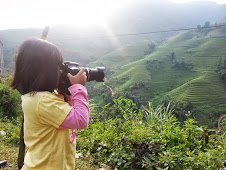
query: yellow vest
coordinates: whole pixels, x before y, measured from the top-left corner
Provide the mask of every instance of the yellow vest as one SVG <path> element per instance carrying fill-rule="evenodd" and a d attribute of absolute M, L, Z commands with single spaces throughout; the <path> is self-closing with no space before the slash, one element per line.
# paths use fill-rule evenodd
<path fill-rule="evenodd" d="M 62 123 L 72 108 L 72 107 L 61 98 L 52 93 L 48 92 L 38 92 L 33 94 L 26 94 L 22 96 L 22 107 L 24 114 L 24 138 L 25 144 L 28 149 L 25 158 L 24 163 L 23 170 L 31 169 L 46 170 L 74 170 L 75 166 L 75 141 L 72 145 L 70 142 L 69 129 L 59 129 L 59 127 Z"/>

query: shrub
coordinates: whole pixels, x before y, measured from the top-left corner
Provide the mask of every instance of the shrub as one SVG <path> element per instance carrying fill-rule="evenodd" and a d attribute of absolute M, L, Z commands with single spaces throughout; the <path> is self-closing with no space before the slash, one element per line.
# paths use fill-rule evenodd
<path fill-rule="evenodd" d="M 138 109 L 131 100 L 119 98 L 120 99 L 114 99 L 114 105 L 109 104 L 104 107 L 103 116 L 107 113 L 107 116 L 101 120 L 91 123 L 88 128 L 78 132 L 77 147 L 81 152 L 91 154 L 91 155 L 96 163 L 104 163 L 119 169 L 173 169 L 177 170 L 184 169 L 216 169 L 223 168 L 226 155 L 226 146 L 225 148 L 226 136 L 224 132 L 218 137 L 214 138 L 208 134 L 208 130 L 204 127 L 199 127 L 193 119 L 188 119 L 182 124 L 178 123 L 172 112 L 168 107 L 163 110 L 161 106 L 154 110 L 150 105 L 149 110 Z"/>
<path fill-rule="evenodd" d="M 0 118 L 4 118 L 6 117 L 10 119 L 16 118 L 19 114 L 21 111 L 20 103 L 21 103 L 20 95 L 16 90 L 12 90 L 7 83 L 3 82 L 4 83 L 0 84 Z"/>
<path fill-rule="evenodd" d="M 18 146 L 20 139 L 20 131 L 21 121 L 19 117 L 17 119 L 13 121 L 13 123 L 8 119 L 0 119 L 0 129 L 5 132 L 5 135 L 0 135 L 0 138 L 1 142 L 5 143 L 6 144 L 12 143 L 13 144 L 17 144 Z"/>
<path fill-rule="evenodd" d="M 193 64 L 192 63 L 188 63 L 184 61 L 175 61 L 172 66 L 173 69 L 180 70 L 191 70 L 193 68 Z"/>

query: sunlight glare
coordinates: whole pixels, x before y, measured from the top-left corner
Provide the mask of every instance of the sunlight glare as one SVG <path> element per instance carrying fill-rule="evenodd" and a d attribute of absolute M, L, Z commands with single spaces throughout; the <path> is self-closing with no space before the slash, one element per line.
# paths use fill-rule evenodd
<path fill-rule="evenodd" d="M 63 25 L 63 24 L 76 26 L 87 27 L 91 27 L 99 25 L 100 26 L 105 25 L 109 17 L 126 3 L 129 0 L 47 0 L 22 0 L 18 1 L 12 0 L 8 0 L 3 3 L 2 13 L 6 13 L 9 19 L 5 22 L 5 27 L 12 27 L 16 28 L 29 27 L 42 27 L 46 25 Z M 14 12 L 8 12 L 12 10 Z"/>
<path fill-rule="evenodd" d="M 207 2 L 205 1 L 210 1 L 220 4 L 226 4 L 226 0 L 169 0 L 172 2 L 177 3 L 181 3 L 194 2 L 200 2 L 204 1 Z"/>

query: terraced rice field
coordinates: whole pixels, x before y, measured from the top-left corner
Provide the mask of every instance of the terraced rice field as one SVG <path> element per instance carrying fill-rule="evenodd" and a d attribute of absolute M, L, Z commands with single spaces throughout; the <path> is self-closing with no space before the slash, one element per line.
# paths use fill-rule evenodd
<path fill-rule="evenodd" d="M 170 97 L 174 98 L 183 102 L 190 102 L 195 105 L 200 105 L 198 106 L 204 105 L 221 106 L 219 107 L 226 106 L 226 88 L 215 72 L 205 72 L 204 75 L 190 81 L 176 89 L 172 90 L 169 94 Z"/>

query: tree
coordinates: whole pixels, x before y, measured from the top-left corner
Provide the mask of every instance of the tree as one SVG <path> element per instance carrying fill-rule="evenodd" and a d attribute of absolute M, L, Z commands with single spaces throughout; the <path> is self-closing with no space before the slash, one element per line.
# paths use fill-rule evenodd
<path fill-rule="evenodd" d="M 175 59 L 175 52 L 173 50 L 170 54 L 170 57 L 172 60 Z"/>
<path fill-rule="evenodd" d="M 154 43 L 150 43 L 149 45 L 148 43 L 148 50 L 145 51 L 144 54 L 145 55 L 151 54 L 153 52 L 155 48 L 155 44 Z"/>
<path fill-rule="evenodd" d="M 201 25 L 197 25 L 197 29 L 200 30 L 201 30 Z"/>
<path fill-rule="evenodd" d="M 3 51 L 2 49 L 3 45 L 2 41 L 0 41 L 0 57 L 1 71 L 1 77 L 4 77 L 4 64 Z"/>
<path fill-rule="evenodd" d="M 226 57 L 223 57 L 220 62 L 219 62 L 217 66 L 216 71 L 221 80 L 225 81 L 226 79 Z"/>
<path fill-rule="evenodd" d="M 209 27 L 210 26 L 210 22 L 208 21 L 206 21 L 203 27 Z"/>

